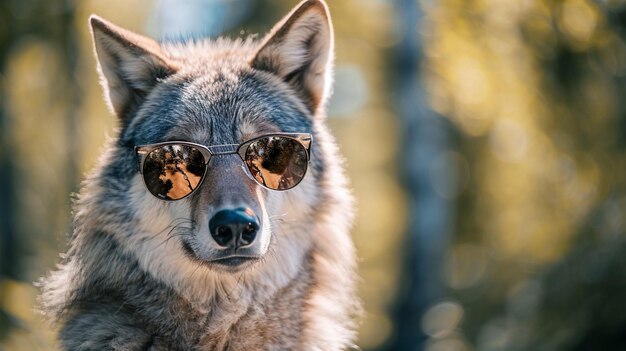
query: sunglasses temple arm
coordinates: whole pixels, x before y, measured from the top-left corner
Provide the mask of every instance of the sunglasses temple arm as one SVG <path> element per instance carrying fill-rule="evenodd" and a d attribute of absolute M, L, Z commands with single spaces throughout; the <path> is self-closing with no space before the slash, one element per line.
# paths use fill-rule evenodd
<path fill-rule="evenodd" d="M 141 165 L 143 156 L 142 155 L 139 151 L 139 147 L 135 146 L 134 149 L 134 156 L 136 157 L 137 161 L 137 169 L 140 174 L 142 174 Z"/>

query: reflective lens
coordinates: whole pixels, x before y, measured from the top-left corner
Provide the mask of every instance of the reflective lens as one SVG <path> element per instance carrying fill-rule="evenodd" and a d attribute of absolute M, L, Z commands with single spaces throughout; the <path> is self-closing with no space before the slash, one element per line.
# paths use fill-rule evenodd
<path fill-rule="evenodd" d="M 147 188 L 154 195 L 160 198 L 168 200 L 178 200 L 190 194 L 200 183 L 205 172 L 206 163 L 203 154 L 193 146 L 181 144 L 171 144 L 156 148 L 147 154 L 143 166 L 143 174 Z"/>
<path fill-rule="evenodd" d="M 277 190 L 285 190 L 290 189 L 297 185 L 303 178 L 307 169 L 307 152 L 304 146 L 297 141 L 291 138 L 279 136 L 268 136 L 254 141 L 248 145 L 244 159 L 252 175 L 256 181 L 270 189 Z"/>

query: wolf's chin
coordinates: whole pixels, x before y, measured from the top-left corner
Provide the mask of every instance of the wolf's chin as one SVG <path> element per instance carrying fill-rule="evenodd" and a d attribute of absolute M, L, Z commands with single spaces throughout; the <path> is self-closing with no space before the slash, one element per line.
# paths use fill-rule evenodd
<path fill-rule="evenodd" d="M 186 256 L 197 264 L 203 265 L 213 270 L 231 272 L 239 272 L 248 269 L 263 260 L 263 255 L 259 256 L 255 255 L 247 255 L 231 254 L 214 258 L 203 258 L 198 256 L 188 242 L 182 240 L 182 246 Z"/>

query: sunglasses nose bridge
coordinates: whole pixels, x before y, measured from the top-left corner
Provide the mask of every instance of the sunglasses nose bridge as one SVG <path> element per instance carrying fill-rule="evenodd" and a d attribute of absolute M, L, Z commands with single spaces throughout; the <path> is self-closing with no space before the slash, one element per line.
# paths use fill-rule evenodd
<path fill-rule="evenodd" d="M 238 145 L 232 144 L 226 144 L 224 145 L 218 145 L 208 146 L 207 148 L 209 152 L 209 159 L 207 163 L 207 167 L 213 165 L 214 165 L 214 161 L 229 155 L 237 154 Z"/>
<path fill-rule="evenodd" d="M 233 154 L 237 153 L 237 152 L 239 145 L 235 144 L 226 144 L 222 145 L 218 145 L 208 146 L 207 148 L 213 156 L 222 155 L 226 155 Z"/>

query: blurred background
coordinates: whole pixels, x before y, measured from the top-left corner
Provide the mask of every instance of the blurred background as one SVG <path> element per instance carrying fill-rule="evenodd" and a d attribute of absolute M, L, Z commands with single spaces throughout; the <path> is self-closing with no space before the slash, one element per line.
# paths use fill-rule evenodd
<path fill-rule="evenodd" d="M 353 236 L 360 252 L 361 294 L 366 309 L 358 344 L 364 350 L 485 351 L 626 350 L 626 2 L 617 0 L 328 0 L 334 21 L 336 40 L 336 88 L 329 107 L 329 122 L 346 157 L 359 207 Z M 97 80 L 87 19 L 94 12 L 124 27 L 159 38 L 215 36 L 225 34 L 236 37 L 265 32 L 295 4 L 296 0 L 1 0 L 0 13 L 0 350 L 53 350 L 53 336 L 33 307 L 38 290 L 31 284 L 53 267 L 65 245 L 65 236 L 70 230 L 70 200 L 85 172 L 93 166 L 107 136 L 114 132 L 115 118 L 107 112 Z"/>

